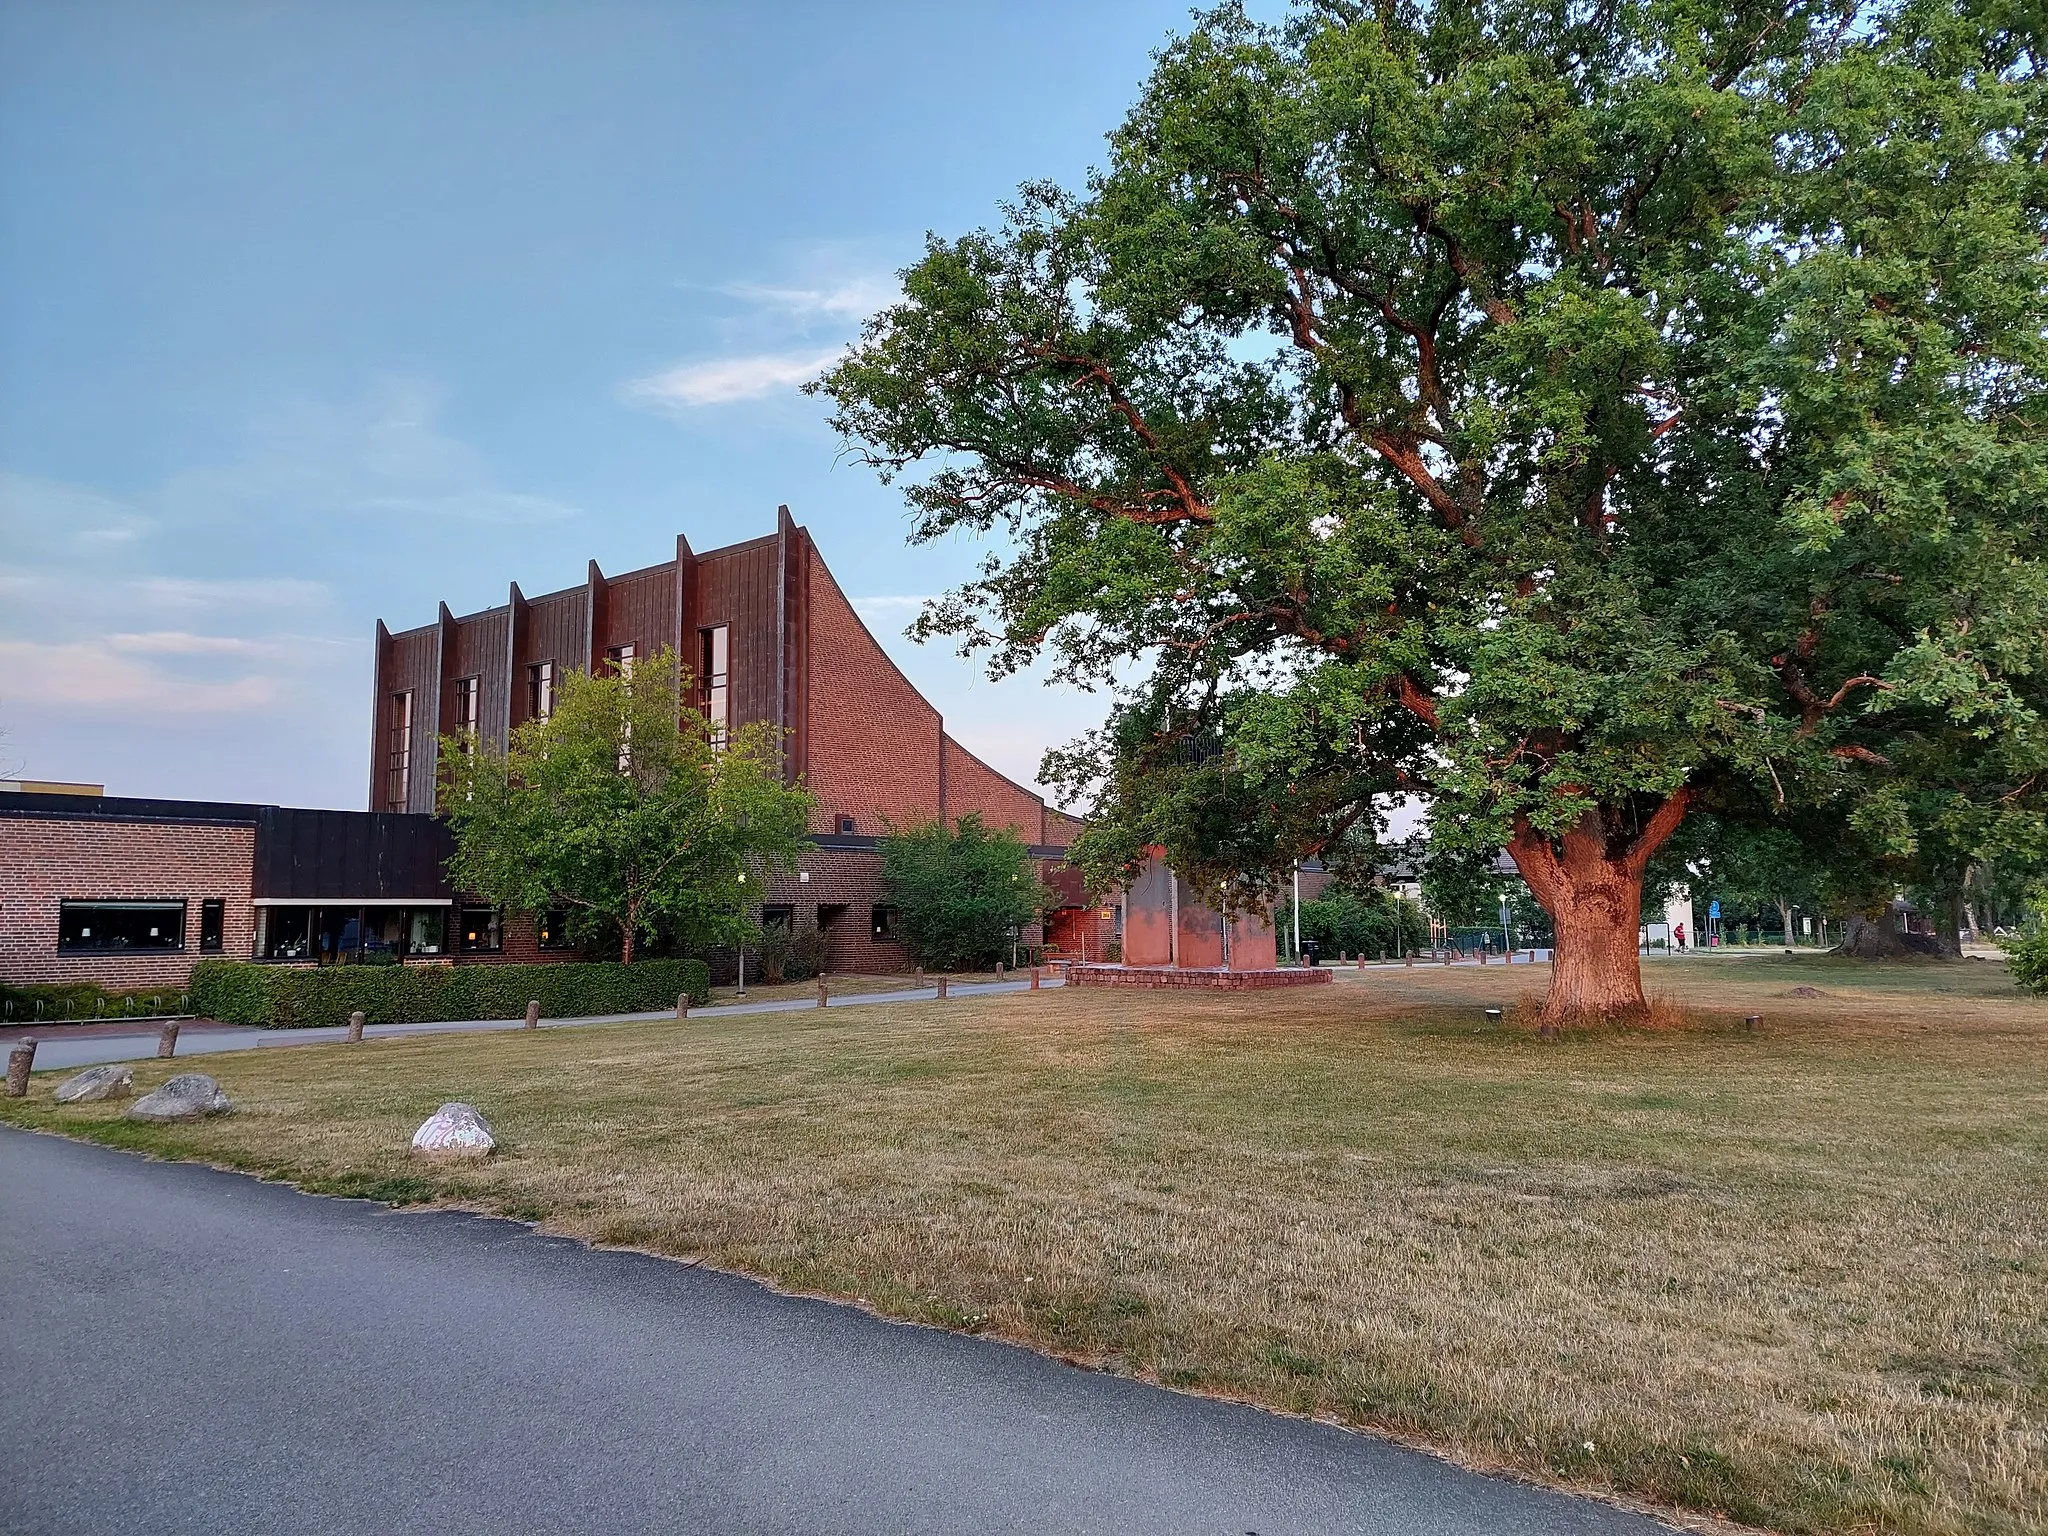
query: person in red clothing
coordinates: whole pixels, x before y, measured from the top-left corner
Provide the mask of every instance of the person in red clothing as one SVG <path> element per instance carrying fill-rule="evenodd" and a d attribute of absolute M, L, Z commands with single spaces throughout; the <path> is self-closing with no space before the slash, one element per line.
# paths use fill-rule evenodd
<path fill-rule="evenodd" d="M 1683 951 L 1686 947 L 1686 933 L 1684 923 L 1675 924 L 1672 932 L 1677 949 Z"/>

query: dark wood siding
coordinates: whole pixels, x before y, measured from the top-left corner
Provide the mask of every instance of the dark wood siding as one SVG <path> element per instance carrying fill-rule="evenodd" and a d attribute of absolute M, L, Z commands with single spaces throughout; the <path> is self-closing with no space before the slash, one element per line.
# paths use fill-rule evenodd
<path fill-rule="evenodd" d="M 609 580 L 605 632 L 599 644 L 600 653 L 625 644 L 633 644 L 642 658 L 672 644 L 676 626 L 673 564 L 632 573 Z M 685 665 L 694 665 L 691 658 L 684 657 Z"/>
<path fill-rule="evenodd" d="M 439 691 L 439 632 L 437 626 L 393 636 L 378 708 L 378 808 L 382 810 L 431 810 L 434 802 L 434 747 Z M 393 696 L 407 690 L 413 695 L 410 767 L 403 804 L 393 804 L 389 792 L 389 756 L 391 749 Z"/>
<path fill-rule="evenodd" d="M 454 895 L 446 877 L 446 862 L 454 848 L 447 826 L 431 816 L 262 807 L 257 811 L 252 895 L 277 899 L 447 899 Z"/>
<path fill-rule="evenodd" d="M 452 687 L 452 681 L 472 676 L 481 677 L 479 709 L 482 736 L 488 744 L 502 750 L 505 744 L 503 726 L 507 713 L 509 680 L 506 669 L 510 608 L 497 608 L 457 621 L 455 628 L 456 643 L 444 669 Z M 453 720 L 453 692 L 444 703 L 444 719 Z"/>
<path fill-rule="evenodd" d="M 731 711 L 734 728 L 757 721 L 777 721 L 782 681 L 778 673 L 780 576 L 777 539 L 772 536 L 699 557 L 695 622 L 699 629 L 725 624 L 730 626 Z M 694 649 L 697 643 L 694 634 L 685 640 Z M 685 659 L 695 667 L 695 654 Z"/>
<path fill-rule="evenodd" d="M 553 660 L 559 672 L 571 669 L 583 670 L 586 659 L 585 649 L 587 589 L 577 588 L 529 599 L 520 634 L 512 678 L 512 719 L 516 723 L 528 718 L 527 669 L 536 662 Z"/>

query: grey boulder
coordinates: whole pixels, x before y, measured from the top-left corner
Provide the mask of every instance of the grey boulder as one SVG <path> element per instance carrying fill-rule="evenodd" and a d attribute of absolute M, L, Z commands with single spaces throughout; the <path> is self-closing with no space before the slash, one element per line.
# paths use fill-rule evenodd
<path fill-rule="evenodd" d="M 133 1092 L 133 1071 L 125 1065 L 107 1064 L 92 1067 L 69 1078 L 58 1087 L 53 1095 L 55 1102 L 62 1104 L 97 1101 L 127 1097 Z"/>
<path fill-rule="evenodd" d="M 460 1102 L 443 1103 L 417 1130 L 412 1141 L 412 1151 L 426 1156 L 440 1158 L 487 1157 L 495 1148 L 495 1140 L 488 1124 L 474 1107 Z"/>
<path fill-rule="evenodd" d="M 230 1112 L 234 1106 L 213 1078 L 205 1074 L 191 1073 L 175 1076 L 139 1100 L 129 1110 L 126 1118 L 152 1122 L 182 1121 Z"/>

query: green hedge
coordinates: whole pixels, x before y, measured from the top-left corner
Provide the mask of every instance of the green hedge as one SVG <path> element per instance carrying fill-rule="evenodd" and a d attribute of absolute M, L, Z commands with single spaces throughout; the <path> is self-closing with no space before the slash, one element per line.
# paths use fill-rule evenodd
<path fill-rule="evenodd" d="M 0 1024 L 55 1020 L 74 1021 L 101 1018 L 144 1017 L 185 1011 L 185 987 L 178 985 L 111 989 L 89 981 L 11 986 L 0 983 Z"/>
<path fill-rule="evenodd" d="M 709 971 L 704 961 L 657 959 L 632 963 L 492 964 L 302 968 L 217 960 L 201 960 L 193 968 L 189 989 L 193 1013 L 223 1022 L 284 1027 L 311 1027 L 346 1024 L 352 1011 L 362 1010 L 370 1024 L 522 1017 L 529 999 L 538 999 L 543 1016 L 561 1018 L 670 1009 L 685 991 L 696 1004 L 710 999 Z"/>

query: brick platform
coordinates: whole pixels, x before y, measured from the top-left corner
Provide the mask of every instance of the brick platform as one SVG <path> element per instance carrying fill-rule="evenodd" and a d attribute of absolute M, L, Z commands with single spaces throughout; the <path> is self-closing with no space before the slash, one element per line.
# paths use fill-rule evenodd
<path fill-rule="evenodd" d="M 1085 964 L 1068 966 L 1067 977 L 1070 985 L 1152 988 L 1199 988 L 1229 990 L 1253 990 L 1328 983 L 1333 979 L 1330 970 L 1319 968 L 1232 970 L 1217 968 L 1186 968 Z"/>

